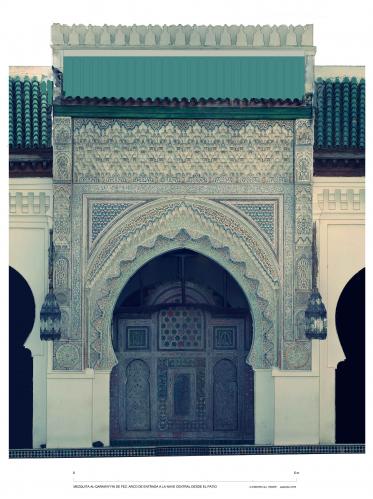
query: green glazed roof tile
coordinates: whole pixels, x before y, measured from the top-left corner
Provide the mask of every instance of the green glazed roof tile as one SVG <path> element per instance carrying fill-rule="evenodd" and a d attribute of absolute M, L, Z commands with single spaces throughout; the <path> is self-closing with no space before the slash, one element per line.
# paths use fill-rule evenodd
<path fill-rule="evenodd" d="M 318 79 L 315 83 L 315 148 L 326 148 L 365 149 L 365 79 L 345 78 L 340 81 L 337 77 L 335 80 L 327 79 L 328 80 Z M 26 76 L 22 79 L 16 76 L 9 78 L 9 146 L 13 148 L 45 148 L 51 146 L 51 117 L 53 84 L 51 80 L 39 82 L 36 78 L 31 79 Z"/>
<path fill-rule="evenodd" d="M 358 81 L 356 77 L 350 78 L 345 77 L 342 81 L 337 78 L 335 80 L 329 79 L 324 80 L 320 78 L 315 83 L 315 148 L 330 148 L 365 149 L 365 79 Z"/>
<path fill-rule="evenodd" d="M 9 80 L 9 144 L 13 143 L 14 139 L 14 115 L 13 110 L 14 106 L 13 89 L 13 84 L 11 80 Z"/>
<path fill-rule="evenodd" d="M 51 146 L 51 120 L 53 83 L 49 80 L 39 82 L 35 77 L 31 80 L 27 75 L 22 80 L 19 76 L 9 77 L 9 146 L 12 148 L 46 148 Z"/>
<path fill-rule="evenodd" d="M 358 134 L 359 140 L 358 144 L 360 148 L 365 147 L 365 80 L 362 80 L 360 83 L 359 95 L 360 99 L 360 104 L 358 108 L 358 122 L 360 126 L 358 128 Z"/>

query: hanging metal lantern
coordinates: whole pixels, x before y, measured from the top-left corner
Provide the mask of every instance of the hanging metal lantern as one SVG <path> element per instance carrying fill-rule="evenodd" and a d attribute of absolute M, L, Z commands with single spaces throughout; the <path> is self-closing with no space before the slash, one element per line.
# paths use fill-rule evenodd
<path fill-rule="evenodd" d="M 327 313 L 320 294 L 317 287 L 317 280 L 318 264 L 316 242 L 316 223 L 313 227 L 312 262 L 313 262 L 312 269 L 312 289 L 307 308 L 305 312 L 305 336 L 309 339 L 325 339 L 327 335 Z"/>
<path fill-rule="evenodd" d="M 61 336 L 61 313 L 60 308 L 53 290 L 53 259 L 54 255 L 53 240 L 52 230 L 50 232 L 49 261 L 49 290 L 46 296 L 40 312 L 40 336 L 41 340 L 58 340 Z"/>
<path fill-rule="evenodd" d="M 51 289 L 46 296 L 40 312 L 40 336 L 42 340 L 52 340 L 59 339 L 61 335 L 61 312 L 56 297 Z"/>
<path fill-rule="evenodd" d="M 308 339 L 325 339 L 327 335 L 327 316 L 326 309 L 322 301 L 321 296 L 317 288 L 314 288 L 309 299 L 307 310 L 305 312 L 305 334 Z"/>

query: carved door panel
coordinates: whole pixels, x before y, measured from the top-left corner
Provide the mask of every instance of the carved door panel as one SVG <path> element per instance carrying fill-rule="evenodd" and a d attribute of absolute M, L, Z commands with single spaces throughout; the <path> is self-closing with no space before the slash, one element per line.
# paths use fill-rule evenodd
<path fill-rule="evenodd" d="M 210 314 L 197 307 L 168 306 L 145 318 L 118 317 L 116 330 L 113 340 L 119 363 L 113 370 L 111 381 L 111 438 L 113 442 L 136 440 L 238 440 L 253 441 L 253 380 L 252 371 L 246 363 L 251 331 L 243 318 L 212 318 Z"/>

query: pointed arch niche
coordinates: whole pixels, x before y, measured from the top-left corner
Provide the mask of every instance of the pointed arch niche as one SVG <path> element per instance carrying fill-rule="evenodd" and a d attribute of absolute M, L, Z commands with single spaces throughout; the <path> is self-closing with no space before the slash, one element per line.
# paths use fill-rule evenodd
<path fill-rule="evenodd" d="M 211 201 L 187 198 L 183 199 L 151 202 L 137 209 L 114 225 L 95 249 L 89 262 L 86 274 L 87 318 L 87 365 L 94 369 L 110 370 L 117 362 L 111 339 L 111 328 L 113 312 L 119 296 L 127 282 L 144 264 L 165 252 L 184 248 L 198 253 L 209 258 L 223 267 L 238 283 L 251 307 L 254 327 L 253 334 L 253 344 L 248 361 L 255 368 L 270 368 L 278 363 L 277 339 L 281 334 L 281 321 L 278 320 L 279 308 L 282 299 L 279 278 L 278 263 L 271 248 L 258 231 L 242 218 L 223 206 Z"/>
<path fill-rule="evenodd" d="M 234 441 L 244 443 L 254 443 L 254 373 L 246 360 L 252 344 L 253 331 L 251 310 L 243 291 L 230 274 L 214 261 L 194 251 L 182 249 L 164 253 L 148 262 L 133 275 L 120 294 L 113 315 L 113 344 L 118 363 L 112 370 L 110 384 L 110 440 L 112 445 L 125 445 L 135 440 L 147 443 L 154 441 Z"/>
<path fill-rule="evenodd" d="M 254 383 L 258 394 L 255 398 L 255 429 L 258 421 L 260 426 L 257 443 L 273 441 L 273 413 L 267 410 L 273 402 L 273 392 L 271 374 L 272 367 L 278 365 L 279 351 L 277 346 L 282 333 L 283 324 L 279 318 L 283 299 L 279 264 L 271 247 L 253 225 L 229 208 L 211 200 L 188 198 L 153 201 L 139 207 L 117 221 L 100 240 L 90 256 L 85 274 L 85 306 L 84 310 L 86 337 L 86 366 L 94 370 L 97 381 L 101 376 L 108 383 L 111 371 L 119 362 L 112 342 L 113 316 L 119 297 L 133 276 L 145 265 L 159 256 L 175 250 L 193 251 L 222 267 L 236 282 L 250 307 L 252 324 L 252 340 L 250 349 L 245 357 L 246 364 L 254 370 Z M 110 439 L 110 387 L 97 413 L 97 426 L 103 427 L 101 440 L 108 443 Z M 189 382 L 181 376 L 176 384 L 187 391 L 195 381 Z M 261 389 L 262 382 L 270 388 Z M 183 401 L 178 407 L 183 407 Z"/>

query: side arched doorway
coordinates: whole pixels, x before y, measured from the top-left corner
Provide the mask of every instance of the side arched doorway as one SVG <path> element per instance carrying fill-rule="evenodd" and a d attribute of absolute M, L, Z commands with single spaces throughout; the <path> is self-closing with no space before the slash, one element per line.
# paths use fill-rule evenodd
<path fill-rule="evenodd" d="M 186 442 L 254 442 L 254 410 L 253 371 L 246 361 L 252 342 L 253 332 L 251 311 L 246 298 L 240 287 L 230 274 L 217 263 L 193 251 L 184 249 L 169 252 L 155 258 L 146 264 L 128 281 L 117 302 L 113 316 L 112 339 L 118 363 L 112 370 L 110 393 L 110 436 L 112 445 L 159 442 L 165 443 Z"/>
<path fill-rule="evenodd" d="M 9 271 L 9 448 L 13 449 L 22 448 L 32 448 L 33 389 L 33 365 L 30 351 L 23 346 L 33 327 L 35 316 L 35 303 L 32 291 L 24 277 L 10 266 Z"/>
<path fill-rule="evenodd" d="M 336 443 L 365 443 L 365 437 L 365 269 L 362 269 L 347 283 L 339 298 L 336 311 L 336 325 L 339 337 L 346 359 L 338 365 L 336 373 Z"/>

